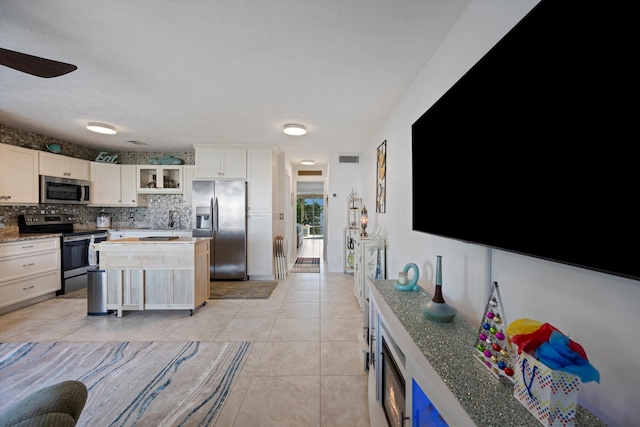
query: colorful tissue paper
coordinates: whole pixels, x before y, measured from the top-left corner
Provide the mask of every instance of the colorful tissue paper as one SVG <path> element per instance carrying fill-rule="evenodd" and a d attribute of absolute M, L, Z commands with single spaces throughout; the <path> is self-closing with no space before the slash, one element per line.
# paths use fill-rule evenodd
<path fill-rule="evenodd" d="M 548 342 L 543 343 L 536 351 L 536 355 L 538 360 L 553 369 L 567 372 L 579 376 L 583 383 L 593 381 L 600 382 L 600 376 L 598 371 L 583 357 L 572 349 L 570 345 L 570 340 L 560 332 L 554 331 L 551 335 Z"/>
<path fill-rule="evenodd" d="M 509 337 L 509 341 L 516 345 L 520 351 L 524 351 L 533 355 L 538 347 L 544 343 L 549 341 L 551 334 L 555 331 L 561 333 L 557 328 L 547 323 L 543 323 L 527 319 L 519 319 L 510 324 L 505 331 Z M 588 360 L 586 353 L 581 345 L 569 339 L 570 348 L 582 356 L 586 360 Z"/>
<path fill-rule="evenodd" d="M 510 342 L 518 346 L 518 353 L 525 352 L 553 369 L 568 372 L 579 376 L 582 382 L 595 381 L 599 383 L 599 373 L 589 362 L 585 351 L 581 345 L 573 341 L 552 325 L 529 319 L 519 319 L 509 325 L 506 330 Z"/>
<path fill-rule="evenodd" d="M 542 326 L 542 322 L 530 319 L 518 319 L 511 323 L 507 326 L 506 333 L 511 336 L 519 335 L 524 334 L 529 334 L 534 332 Z"/>

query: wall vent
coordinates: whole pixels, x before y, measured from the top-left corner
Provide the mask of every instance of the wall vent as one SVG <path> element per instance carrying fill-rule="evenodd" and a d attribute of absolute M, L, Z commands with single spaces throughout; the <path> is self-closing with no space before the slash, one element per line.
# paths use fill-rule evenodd
<path fill-rule="evenodd" d="M 322 171 L 320 170 L 299 170 L 298 172 L 298 176 L 322 176 Z"/>
<path fill-rule="evenodd" d="M 359 162 L 359 156 L 352 156 L 344 155 L 340 155 L 339 158 L 339 163 L 353 163 L 358 164 Z"/>

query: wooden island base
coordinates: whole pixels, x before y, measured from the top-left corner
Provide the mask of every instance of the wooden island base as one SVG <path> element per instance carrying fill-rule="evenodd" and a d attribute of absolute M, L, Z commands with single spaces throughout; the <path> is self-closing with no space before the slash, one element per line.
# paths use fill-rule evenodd
<path fill-rule="evenodd" d="M 122 317 L 124 310 L 155 310 L 166 309 L 170 310 L 189 309 L 191 316 L 195 309 L 204 305 L 210 294 L 209 262 L 210 258 L 210 238 L 190 238 L 185 237 L 172 240 L 159 240 L 153 241 L 130 238 L 102 242 L 95 245 L 99 253 L 99 266 L 106 274 L 107 297 L 106 309 L 117 311 L 117 317 Z"/>

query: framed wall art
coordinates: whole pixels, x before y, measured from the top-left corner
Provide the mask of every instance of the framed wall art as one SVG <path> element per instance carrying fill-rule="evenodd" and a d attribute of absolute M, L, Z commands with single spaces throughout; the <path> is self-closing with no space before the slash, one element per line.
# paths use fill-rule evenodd
<path fill-rule="evenodd" d="M 377 154 L 376 199 L 376 213 L 386 213 L 386 155 L 387 141 L 385 140 L 377 149 Z"/>

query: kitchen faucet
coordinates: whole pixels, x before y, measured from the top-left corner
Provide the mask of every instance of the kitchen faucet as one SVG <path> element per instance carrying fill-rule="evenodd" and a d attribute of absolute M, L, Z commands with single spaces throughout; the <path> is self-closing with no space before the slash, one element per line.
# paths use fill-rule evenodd
<path fill-rule="evenodd" d="M 174 210 L 170 210 L 169 213 L 169 228 L 179 228 L 179 217 L 177 217 L 177 212 Z"/>

